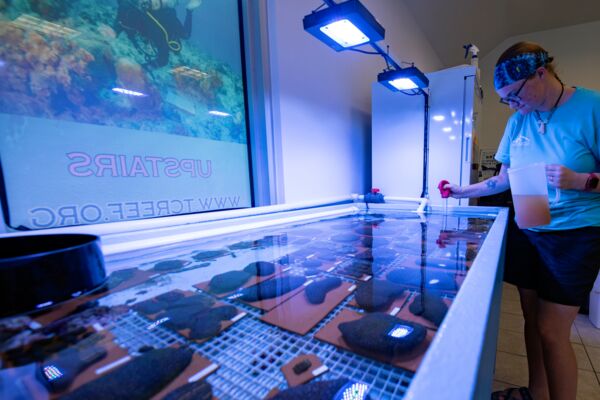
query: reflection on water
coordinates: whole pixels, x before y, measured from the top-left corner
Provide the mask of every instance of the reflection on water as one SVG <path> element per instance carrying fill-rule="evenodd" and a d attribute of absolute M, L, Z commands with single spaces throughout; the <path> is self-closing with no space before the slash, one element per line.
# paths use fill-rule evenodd
<path fill-rule="evenodd" d="M 101 319 L 103 324 L 117 323 L 124 313 L 135 313 L 148 322 L 144 334 L 152 335 L 164 328 L 200 346 L 216 336 L 227 335 L 228 328 L 241 320 L 250 318 L 299 335 L 315 343 L 330 343 L 338 348 L 411 371 L 415 371 L 468 273 L 494 219 L 432 214 L 423 216 L 410 213 L 389 212 L 385 214 L 363 213 L 298 225 L 290 225 L 188 242 L 162 249 L 154 249 L 143 255 L 120 256 L 119 260 L 109 260 L 108 267 L 111 272 L 106 291 L 78 299 L 75 306 L 65 304 L 39 316 L 24 317 L 19 326 L 30 324 L 32 318 L 44 326 L 45 336 L 29 325 L 30 333 L 17 335 L 19 329 L 0 321 L 1 354 L 4 367 L 20 366 L 25 360 L 44 359 L 79 342 L 87 330 Z M 47 335 L 66 345 L 51 348 Z M 86 383 L 89 378 L 76 380 L 69 390 Z M 103 361 L 93 360 L 95 369 L 101 367 Z M 86 318 L 78 317 L 80 310 L 86 313 Z M 230 340 L 231 346 L 240 345 L 234 340 Z M 112 343 L 112 337 L 103 339 Z"/>

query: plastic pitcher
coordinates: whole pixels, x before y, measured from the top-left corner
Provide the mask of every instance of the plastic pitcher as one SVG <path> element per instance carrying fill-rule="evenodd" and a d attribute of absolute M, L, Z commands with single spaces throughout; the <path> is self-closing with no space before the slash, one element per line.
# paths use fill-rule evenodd
<path fill-rule="evenodd" d="M 549 208 L 548 192 L 547 181 L 544 163 L 536 163 L 516 168 L 509 168 L 508 173 L 516 217 L 517 224 L 521 229 L 528 228 L 549 224 L 551 219 Z"/>

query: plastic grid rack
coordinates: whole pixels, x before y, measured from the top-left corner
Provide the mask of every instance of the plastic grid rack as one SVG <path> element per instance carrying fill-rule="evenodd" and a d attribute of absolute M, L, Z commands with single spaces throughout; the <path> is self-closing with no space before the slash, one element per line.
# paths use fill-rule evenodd
<path fill-rule="evenodd" d="M 151 330 L 147 329 L 149 321 L 135 312 L 130 312 L 116 321 L 115 325 L 110 328 L 119 344 L 133 352 L 143 346 L 164 347 L 177 343 L 189 346 L 199 353 L 219 365 L 219 369 L 207 378 L 213 389 L 214 395 L 223 399 L 262 399 L 274 388 L 285 389 L 287 385 L 280 368 L 300 353 L 315 353 L 330 370 L 318 379 L 329 380 L 342 377 L 364 382 L 370 385 L 369 395 L 375 399 L 398 399 L 403 397 L 414 375 L 412 372 L 370 359 L 336 347 L 330 344 L 314 339 L 314 334 L 334 318 L 353 296 L 350 296 L 305 336 L 301 336 L 264 323 L 260 321 L 261 311 L 239 302 L 222 299 L 249 314 L 217 336 L 201 344 L 197 344 L 161 326 Z M 387 271 L 399 265 L 404 259 L 405 255 L 401 255 L 383 269 Z M 129 258 L 112 260 L 112 264 L 125 264 L 131 262 Z M 353 260 L 349 259 L 337 265 L 336 269 L 342 267 Z M 179 248 L 171 250 L 181 255 L 183 251 Z M 154 254 L 143 258 L 148 259 L 157 258 Z M 323 275 L 337 275 L 334 270 Z M 298 265 L 291 265 L 293 271 Z"/>
<path fill-rule="evenodd" d="M 348 301 L 347 299 L 306 335 L 300 336 L 259 321 L 254 312 L 248 315 L 217 336 L 201 344 L 190 342 L 185 338 L 160 326 L 152 330 L 148 330 L 149 321 L 136 313 L 130 312 L 117 320 L 111 330 L 119 344 L 133 352 L 143 346 L 164 347 L 177 343 L 186 344 L 202 355 L 219 365 L 219 369 L 206 379 L 213 387 L 214 396 L 223 399 L 263 399 L 273 388 L 285 389 L 287 384 L 280 370 L 282 366 L 301 353 L 315 353 L 329 369 L 322 377 L 316 378 L 329 380 L 342 377 L 364 382 L 370 385 L 369 396 L 378 399 L 397 399 L 403 397 L 414 375 L 412 372 L 381 363 L 338 348 L 330 344 L 319 341 L 313 338 L 314 333 L 335 317 Z"/>

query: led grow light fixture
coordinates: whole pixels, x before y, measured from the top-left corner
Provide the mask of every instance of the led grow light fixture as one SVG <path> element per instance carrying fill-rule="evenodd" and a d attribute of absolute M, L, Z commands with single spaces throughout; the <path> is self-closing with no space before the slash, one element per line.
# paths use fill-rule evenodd
<path fill-rule="evenodd" d="M 385 71 L 379 74 L 378 75 L 378 82 L 390 89 L 394 91 L 398 91 L 416 89 L 423 89 L 428 87 L 429 81 L 427 77 L 416 67 L 412 66 L 407 68 Z"/>
<path fill-rule="evenodd" d="M 322 10 L 313 12 L 303 18 L 303 25 L 305 30 L 335 50 L 340 51 L 363 45 L 369 43 L 373 43 L 382 40 L 385 35 L 385 29 L 378 23 L 373 15 L 357 0 L 349 0 L 342 3 L 336 4 L 331 1 L 324 1 L 330 6 Z"/>

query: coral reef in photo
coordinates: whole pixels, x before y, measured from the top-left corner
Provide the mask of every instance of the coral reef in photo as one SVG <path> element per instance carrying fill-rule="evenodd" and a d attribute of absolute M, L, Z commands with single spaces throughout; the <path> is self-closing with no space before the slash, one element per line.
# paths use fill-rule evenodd
<path fill-rule="evenodd" d="M 246 130 L 243 77 L 230 66 L 209 56 L 190 39 L 167 36 L 175 30 L 166 23 L 187 12 L 182 3 L 170 11 L 171 20 L 165 19 L 151 9 L 141 9 L 147 26 L 164 36 L 152 36 L 141 28 L 124 27 L 123 7 L 143 7 L 149 1 L 125 0 L 99 2 L 88 0 L 68 1 L 46 0 L 0 0 L 0 109 L 5 113 L 52 119 L 64 120 L 240 143 L 246 143 Z M 162 57 L 160 65 L 155 61 L 159 53 Z M 161 3 L 178 3 L 172 0 Z"/>

